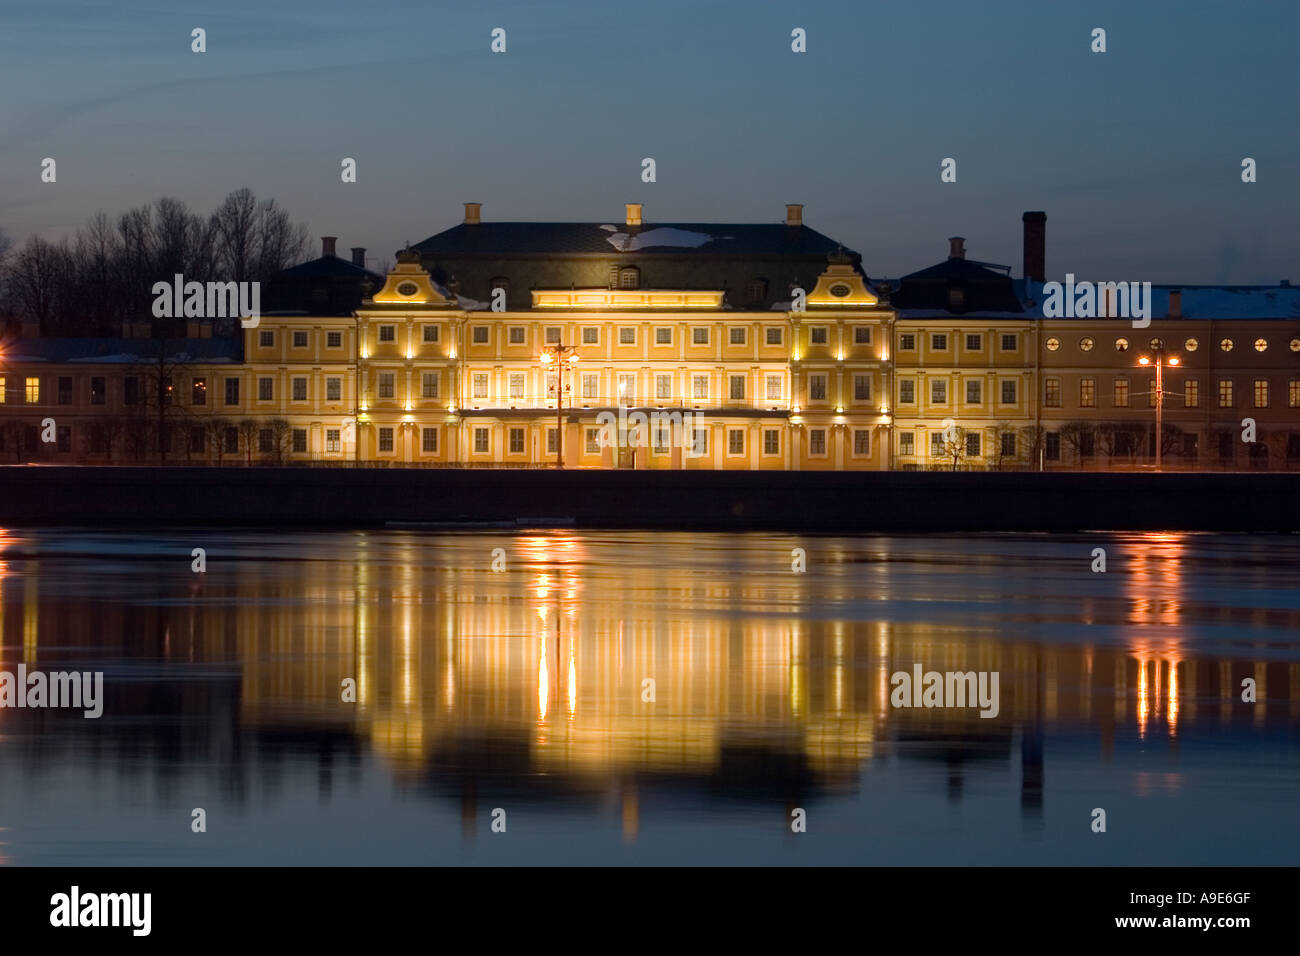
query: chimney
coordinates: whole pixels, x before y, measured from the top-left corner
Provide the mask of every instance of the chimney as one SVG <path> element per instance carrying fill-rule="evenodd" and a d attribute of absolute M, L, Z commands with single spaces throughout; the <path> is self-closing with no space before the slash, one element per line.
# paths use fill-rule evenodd
<path fill-rule="evenodd" d="M 787 226 L 802 226 L 802 214 L 803 204 L 786 204 L 786 218 L 785 222 Z"/>
<path fill-rule="evenodd" d="M 360 268 L 365 268 L 365 247 L 351 247 L 351 260 L 352 264 Z"/>
<path fill-rule="evenodd" d="M 1039 282 L 1045 282 L 1045 233 L 1046 213 L 1041 211 L 1027 211 L 1022 215 L 1023 227 L 1023 272 L 1025 278 Z"/>
<path fill-rule="evenodd" d="M 1181 303 L 1181 290 L 1171 290 L 1169 293 L 1168 318 L 1181 318 L 1182 314 Z"/>
<path fill-rule="evenodd" d="M 481 223 L 481 203 L 475 202 L 466 202 L 464 205 L 465 212 L 464 217 L 464 224 L 476 225 Z"/>
<path fill-rule="evenodd" d="M 950 245 L 949 259 L 965 259 L 964 241 L 964 237 L 952 237 L 949 239 Z"/>
<path fill-rule="evenodd" d="M 626 226 L 638 226 L 642 225 L 642 203 L 626 203 Z"/>
<path fill-rule="evenodd" d="M 331 236 L 324 236 L 322 239 L 322 257 L 336 257 L 336 245 L 337 237 Z"/>

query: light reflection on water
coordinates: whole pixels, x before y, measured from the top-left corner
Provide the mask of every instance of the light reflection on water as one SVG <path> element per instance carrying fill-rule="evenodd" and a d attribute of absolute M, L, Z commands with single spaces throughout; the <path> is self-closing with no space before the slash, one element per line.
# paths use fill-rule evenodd
<path fill-rule="evenodd" d="M 99 721 L 50 710 L 0 710 L 0 855 L 13 863 L 869 863 L 1294 864 L 1291 834 L 1300 782 L 1300 592 L 1295 587 L 1300 538 L 1198 535 L 847 537 L 673 533 L 242 533 L 206 529 L 165 534 L 11 530 L 0 535 L 0 622 L 4 669 L 104 669 L 107 704 Z M 927 670 L 1000 672 L 1000 714 L 989 720 L 968 709 L 894 709 L 889 676 L 917 662 Z M 206 808 L 208 833 L 190 833 L 191 808 Z M 1108 833 L 1090 832 L 1092 808 L 1107 809 Z M 793 809 L 807 810 L 807 833 L 788 832 Z M 1091 573 L 1093 547 L 1107 549 L 1107 573 Z M 207 573 L 190 571 L 192 548 L 206 548 Z M 1256 680 L 1259 703 L 1241 702 L 1241 681 Z M 490 832 L 493 809 L 506 810 L 507 833 Z M 792 549 L 807 550 L 807 573 L 792 572 Z M 344 680 L 356 680 L 356 703 L 341 700 Z"/>

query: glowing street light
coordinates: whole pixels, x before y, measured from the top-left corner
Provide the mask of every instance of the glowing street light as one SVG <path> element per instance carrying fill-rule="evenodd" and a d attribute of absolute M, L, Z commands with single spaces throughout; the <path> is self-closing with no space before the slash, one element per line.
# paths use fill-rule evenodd
<path fill-rule="evenodd" d="M 1156 430 L 1155 438 L 1156 466 L 1157 471 L 1162 470 L 1162 457 L 1163 443 L 1162 422 L 1163 400 L 1162 369 L 1165 363 L 1174 368 L 1180 364 L 1180 359 L 1176 356 L 1165 358 L 1163 351 L 1163 343 L 1158 339 L 1154 339 L 1151 344 L 1154 359 L 1145 355 L 1139 358 L 1139 365 L 1144 367 L 1154 364 L 1156 372 L 1155 388 Z"/>
<path fill-rule="evenodd" d="M 548 370 L 555 369 L 557 376 L 556 383 L 553 387 L 556 393 L 557 403 L 557 469 L 563 469 L 563 395 L 571 389 L 565 382 L 564 372 L 570 369 L 578 362 L 579 357 L 576 353 L 576 346 L 557 345 L 545 347 L 539 358 L 539 362 Z"/>

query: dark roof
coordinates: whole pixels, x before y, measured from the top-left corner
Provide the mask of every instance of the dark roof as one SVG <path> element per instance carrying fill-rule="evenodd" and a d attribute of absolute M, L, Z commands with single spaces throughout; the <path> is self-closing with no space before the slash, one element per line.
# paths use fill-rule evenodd
<path fill-rule="evenodd" d="M 18 338 L 5 346 L 5 359 L 12 362 L 93 363 L 131 364 L 157 360 L 160 344 L 165 345 L 167 361 L 180 362 L 242 362 L 242 336 L 192 339 L 112 338 Z"/>
<path fill-rule="evenodd" d="M 340 277 L 360 280 L 367 277 L 382 283 L 384 277 L 358 266 L 346 259 L 336 256 L 323 256 L 316 259 L 282 270 L 274 275 L 271 281 L 286 279 L 321 277 L 333 278 Z"/>
<path fill-rule="evenodd" d="M 1288 285 L 1153 285 L 1151 291 L 1151 316 L 1158 318 L 1168 317 L 1171 291 L 1181 291 L 1181 317 L 1187 319 L 1300 319 L 1300 287 Z M 1044 283 L 1032 282 L 1028 284 L 1029 297 L 1033 303 L 1030 309 L 1035 315 L 1042 316 L 1045 297 Z"/>
<path fill-rule="evenodd" d="M 369 280 L 373 289 L 382 288 L 384 277 L 354 264 L 349 260 L 336 256 L 323 256 L 316 259 L 282 270 L 274 275 L 267 285 L 263 312 L 271 314 L 348 315 L 360 307 L 363 296 L 363 284 Z"/>
<path fill-rule="evenodd" d="M 823 257 L 839 249 L 839 244 L 808 226 L 788 226 L 784 224 L 648 223 L 636 228 L 614 223 L 515 222 L 484 222 L 476 224 L 460 224 L 430 237 L 411 247 L 425 256 L 456 255 L 481 255 L 495 257 L 522 255 L 608 255 L 622 251 L 646 255 L 693 255 L 739 257 Z"/>
<path fill-rule="evenodd" d="M 950 257 L 945 261 L 901 278 L 898 290 L 891 296 L 891 304 L 899 310 L 932 310 L 961 314 L 976 312 L 1007 313 L 1022 313 L 1023 309 L 1013 281 L 1009 275 L 964 258 Z M 950 292 L 958 288 L 963 294 L 961 305 L 954 309 Z"/>

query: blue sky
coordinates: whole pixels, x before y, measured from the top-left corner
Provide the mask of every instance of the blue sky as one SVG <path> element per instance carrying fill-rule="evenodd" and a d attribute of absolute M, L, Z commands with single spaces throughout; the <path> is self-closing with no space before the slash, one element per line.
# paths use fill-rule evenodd
<path fill-rule="evenodd" d="M 460 221 L 464 200 L 484 202 L 483 218 L 618 221 L 624 202 L 643 201 L 648 221 L 780 221 L 786 202 L 803 202 L 806 223 L 862 253 L 868 275 L 894 277 L 941 260 L 950 235 L 964 235 L 971 258 L 1021 267 L 1021 212 L 1040 208 L 1048 213 L 1048 276 L 1191 283 L 1299 281 L 1300 137 L 1294 104 L 1300 3 L 1224 0 L 1099 2 L 755 0 L 568 0 L 491 2 L 281 0 L 145 3 L 0 0 L 0 226 L 18 241 L 33 232 L 57 239 L 101 208 L 111 213 L 170 194 L 205 212 L 240 185 L 280 201 L 317 236 L 331 233 L 379 258 Z M 40 161 L 50 155 L 58 161 L 58 183 L 40 183 Z M 1242 184 L 1239 164 L 1247 156 L 1258 160 L 1258 183 Z M 341 158 L 358 160 L 358 183 L 340 182 Z M 1106 28 L 1108 53 L 1089 51 L 1092 28 Z M 488 50 L 493 27 L 507 29 L 507 53 Z M 190 52 L 190 30 L 207 30 L 208 53 Z M 940 161 L 957 159 L 957 183 L 940 183 Z M 790 52 L 792 28 L 807 30 L 808 53 Z M 655 157 L 658 182 L 641 183 L 640 161 Z"/>

